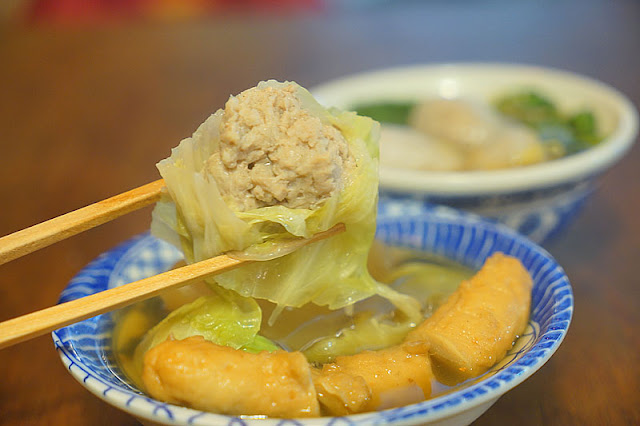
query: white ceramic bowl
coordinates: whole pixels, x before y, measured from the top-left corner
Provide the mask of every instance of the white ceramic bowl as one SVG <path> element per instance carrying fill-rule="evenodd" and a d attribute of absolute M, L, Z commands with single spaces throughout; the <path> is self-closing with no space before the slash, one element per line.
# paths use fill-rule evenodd
<path fill-rule="evenodd" d="M 602 83 L 573 73 L 539 67 L 504 64 L 461 63 L 402 67 L 357 74 L 335 80 L 311 89 L 320 102 L 328 106 L 350 109 L 359 104 L 380 101 L 415 101 L 427 98 L 441 97 L 448 98 L 462 97 L 489 101 L 497 95 L 520 88 L 539 90 L 551 97 L 561 110 L 571 111 L 584 107 L 593 111 L 606 139 L 591 149 L 556 160 L 529 166 L 492 171 L 444 172 L 415 170 L 380 166 L 380 190 L 382 202 L 390 198 L 408 198 L 465 209 L 501 221 L 539 243 L 543 242 L 564 228 L 577 212 L 593 189 L 597 177 L 613 165 L 629 150 L 636 138 L 638 127 L 638 114 L 629 100 L 615 89 Z"/>
<path fill-rule="evenodd" d="M 477 269 L 492 252 L 499 251 L 519 257 L 534 280 L 530 320 L 527 330 L 503 361 L 479 379 L 472 381 L 450 393 L 440 395 L 426 401 L 399 408 L 339 418 L 327 417 L 308 419 L 255 419 L 213 414 L 156 401 L 140 392 L 121 371 L 111 351 L 113 323 L 112 314 L 104 314 L 55 331 L 52 337 L 63 363 L 78 382 L 104 401 L 129 413 L 145 423 L 192 425 L 264 426 L 287 425 L 309 426 L 391 424 L 396 425 L 467 425 L 482 414 L 502 395 L 532 375 L 547 361 L 560 345 L 567 332 L 573 312 L 573 298 L 570 284 L 562 269 L 545 250 L 506 227 L 452 209 L 394 201 L 381 206 L 378 221 L 378 238 L 393 244 L 437 253 Z M 126 242 L 96 259 L 75 277 L 61 295 L 60 302 L 71 300 L 168 270 L 180 257 L 180 253 L 172 246 L 145 234 Z"/>

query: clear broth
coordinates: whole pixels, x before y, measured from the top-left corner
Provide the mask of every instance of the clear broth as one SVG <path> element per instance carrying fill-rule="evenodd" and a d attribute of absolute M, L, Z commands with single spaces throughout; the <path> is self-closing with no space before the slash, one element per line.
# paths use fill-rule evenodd
<path fill-rule="evenodd" d="M 402 321 L 390 303 L 376 296 L 354 304 L 352 308 L 332 311 L 324 307 L 311 304 L 297 309 L 285 309 L 272 324 L 268 322 L 275 305 L 266 301 L 259 301 L 263 312 L 263 323 L 259 334 L 273 341 L 283 349 L 291 351 L 300 350 L 307 355 L 321 353 L 322 345 L 330 340 L 332 346 L 351 330 L 366 332 L 363 325 L 373 316 L 392 325 Z M 414 297 L 422 303 L 425 319 L 457 288 L 461 281 L 472 276 L 475 271 L 465 266 L 441 257 L 409 249 L 385 246 L 377 242 L 371 250 L 369 268 L 374 278 Z M 139 389 L 144 389 L 141 378 L 141 362 L 134 356 L 136 348 L 146 333 L 164 318 L 173 310 L 209 292 L 205 283 L 199 283 L 185 288 L 174 290 L 114 313 L 113 352 L 118 365 L 127 378 Z M 397 343 L 404 338 L 409 329 L 400 329 L 384 343 L 376 342 L 376 338 L 366 340 L 367 344 L 357 346 L 353 351 L 374 350 Z M 450 388 L 434 382 L 434 393 L 442 393 Z"/>

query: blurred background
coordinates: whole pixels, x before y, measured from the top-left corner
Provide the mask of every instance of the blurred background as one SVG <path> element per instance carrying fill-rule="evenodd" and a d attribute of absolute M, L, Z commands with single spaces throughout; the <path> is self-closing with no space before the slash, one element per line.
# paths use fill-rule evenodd
<path fill-rule="evenodd" d="M 399 65 L 450 62 L 511 62 L 547 66 L 576 72 L 607 82 L 627 95 L 637 106 L 640 101 L 640 3 L 636 0 L 425 0 L 236 0 L 5 0 L 0 3 L 0 196 L 0 235 L 4 235 L 159 178 L 154 165 L 232 95 L 269 78 L 294 80 L 307 87 L 355 72 Z M 635 265 L 640 257 L 638 145 L 602 182 L 600 190 L 564 238 L 547 247 L 565 268 L 574 286 L 577 311 L 569 336 L 557 354 L 541 372 L 510 393 L 478 420 L 478 424 L 639 424 L 640 420 L 639 313 L 640 293 Z M 76 384 L 59 361 L 49 335 L 0 351 L 0 424 L 137 424 L 132 418 L 108 406 Z M 55 304 L 61 290 L 77 271 L 102 252 L 148 228 L 150 209 L 143 210 L 0 267 L 0 321 Z"/>

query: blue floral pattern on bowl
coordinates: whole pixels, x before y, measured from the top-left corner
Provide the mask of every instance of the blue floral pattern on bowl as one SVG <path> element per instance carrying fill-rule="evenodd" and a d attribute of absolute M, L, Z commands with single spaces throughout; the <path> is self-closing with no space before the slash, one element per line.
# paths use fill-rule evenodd
<path fill-rule="evenodd" d="M 480 415 L 500 396 L 530 376 L 548 360 L 563 340 L 572 317 L 573 299 L 571 287 L 562 269 L 546 251 L 506 227 L 457 210 L 420 203 L 398 202 L 381 204 L 378 219 L 378 238 L 392 244 L 438 253 L 477 269 L 492 252 L 499 251 L 518 257 L 533 276 L 532 311 L 528 329 L 501 363 L 481 377 L 427 401 L 399 408 L 345 417 L 327 417 L 311 419 L 266 419 L 228 416 L 204 412 L 156 401 L 137 390 L 119 369 L 111 352 L 112 314 L 104 314 L 60 329 L 52 333 L 55 346 L 64 364 L 78 381 L 103 400 L 145 421 L 169 424 L 218 425 L 347 425 L 370 424 L 413 424 L 436 423 L 441 420 L 450 424 L 468 424 Z M 71 281 L 60 297 L 61 303 L 159 273 L 169 268 L 182 257 L 174 247 L 146 233 L 128 241 L 96 258 Z"/>
<path fill-rule="evenodd" d="M 431 205 L 437 204 L 471 212 L 506 225 L 540 245 L 548 242 L 566 230 L 568 226 L 581 210 L 587 200 L 594 190 L 594 178 L 557 186 L 501 195 L 492 195 L 484 194 L 480 196 L 450 197 L 415 193 L 410 195 L 381 189 L 380 194 L 380 205 L 402 201 L 409 201 Z"/>

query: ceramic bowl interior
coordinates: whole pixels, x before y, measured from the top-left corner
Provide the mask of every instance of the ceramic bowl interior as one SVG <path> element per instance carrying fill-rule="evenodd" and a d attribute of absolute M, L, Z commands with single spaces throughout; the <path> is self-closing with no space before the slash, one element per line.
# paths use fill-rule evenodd
<path fill-rule="evenodd" d="M 452 391 L 423 402 L 399 408 L 339 418 L 327 417 L 291 420 L 246 418 L 213 414 L 156 401 L 140 392 L 121 371 L 112 353 L 113 314 L 105 314 L 56 330 L 52 336 L 59 355 L 71 374 L 90 391 L 108 403 L 130 413 L 142 421 L 165 424 L 222 425 L 270 425 L 295 424 L 300 425 L 413 424 L 467 425 L 480 415 L 503 394 L 529 377 L 549 359 L 563 340 L 572 317 L 573 299 L 570 284 L 562 269 L 546 251 L 506 227 L 449 208 L 393 202 L 380 207 L 377 238 L 392 244 L 440 254 L 474 268 L 479 268 L 491 253 L 498 251 L 519 257 L 534 279 L 531 316 L 527 330 L 504 360 L 480 378 L 468 382 Z M 74 299 L 159 273 L 170 268 L 181 257 L 177 249 L 145 233 L 124 243 L 100 256 L 79 273 L 62 293 L 60 302 Z"/>
<path fill-rule="evenodd" d="M 502 222 L 524 234 L 536 242 L 542 243 L 566 227 L 594 189 L 595 178 L 616 163 L 630 148 L 636 139 L 638 127 L 638 113 L 629 100 L 614 88 L 600 82 L 569 72 L 532 66 L 482 63 L 453 63 L 402 67 L 362 73 L 328 82 L 310 90 L 322 104 L 350 109 L 359 104 L 386 101 L 416 101 L 432 98 L 466 98 L 489 102 L 498 95 L 520 89 L 533 89 L 551 97 L 561 110 L 574 111 L 586 108 L 594 112 L 601 132 L 607 136 L 600 144 L 585 151 L 555 160 L 529 166 L 489 171 L 423 171 L 380 165 L 380 191 L 382 200 L 406 198 L 465 209 Z M 407 152 L 407 159 L 413 153 Z"/>

